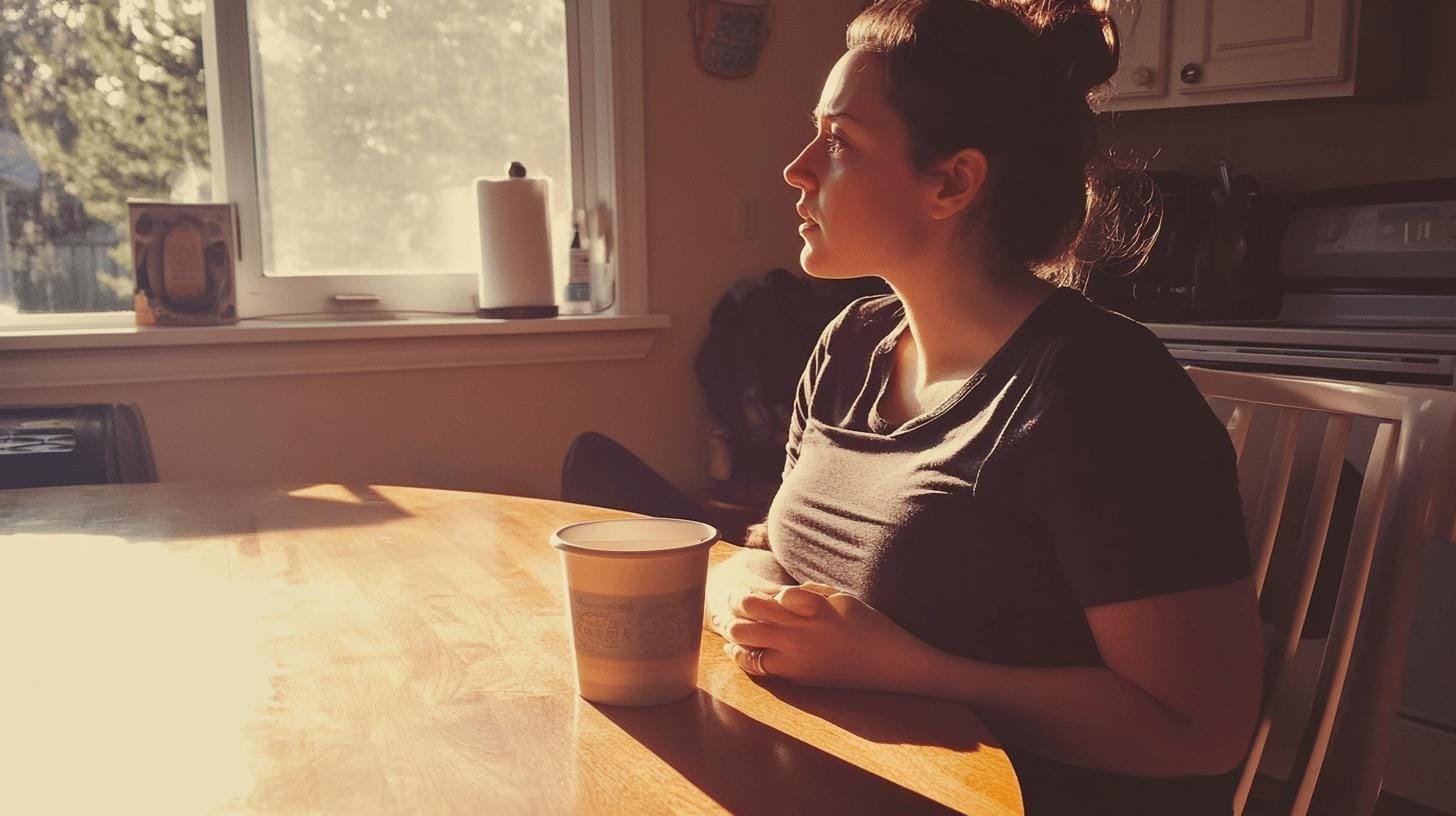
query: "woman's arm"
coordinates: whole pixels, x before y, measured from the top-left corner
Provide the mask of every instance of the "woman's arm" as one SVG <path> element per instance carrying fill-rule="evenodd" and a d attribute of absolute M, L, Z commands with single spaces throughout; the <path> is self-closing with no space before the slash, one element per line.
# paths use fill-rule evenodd
<path fill-rule="evenodd" d="M 762 663 L 765 673 L 808 684 L 898 691 L 967 702 L 983 717 L 999 739 L 1053 759 L 1102 770 L 1148 776 L 1215 774 L 1234 768 L 1247 750 L 1260 700 L 1262 681 L 1262 643 L 1251 582 L 1245 581 L 1087 609 L 1086 615 L 1107 667 L 1035 668 L 996 665 L 945 654 L 917 639 L 853 596 L 815 585 L 781 592 L 774 600 L 750 595 L 737 600 L 737 619 L 724 628 L 740 665 L 748 667 L 745 648 L 766 648 Z"/>
<path fill-rule="evenodd" d="M 981 663 L 926 649 L 924 666 L 910 675 L 908 691 L 971 702 L 1000 739 L 1059 760 L 1104 770 L 1150 776 L 1223 773 L 1239 764 L 1247 750 L 1260 703 L 1262 680 L 1262 637 L 1250 581 L 1091 608 L 1085 612 L 1107 666 L 1103 668 L 1020 668 Z"/>

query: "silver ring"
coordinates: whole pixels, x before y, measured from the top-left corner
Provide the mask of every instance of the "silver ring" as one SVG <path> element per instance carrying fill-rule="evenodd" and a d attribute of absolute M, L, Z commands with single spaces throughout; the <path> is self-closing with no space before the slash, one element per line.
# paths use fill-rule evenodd
<path fill-rule="evenodd" d="M 755 675 L 767 675 L 762 664 L 765 648 L 751 648 L 747 650 L 751 669 Z"/>

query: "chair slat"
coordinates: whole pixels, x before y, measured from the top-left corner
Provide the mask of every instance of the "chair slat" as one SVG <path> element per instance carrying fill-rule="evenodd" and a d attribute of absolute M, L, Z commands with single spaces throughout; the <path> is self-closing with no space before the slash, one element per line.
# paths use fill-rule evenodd
<path fill-rule="evenodd" d="M 1328 530 L 1340 473 L 1352 423 L 1350 416 L 1338 415 L 1329 418 L 1315 471 L 1314 481 L 1299 540 L 1299 549 L 1303 562 L 1293 606 L 1276 625 L 1271 644 L 1274 652 L 1267 664 L 1264 686 L 1266 699 L 1287 683 L 1289 668 L 1293 661 L 1305 620 Z M 1250 751 L 1250 760 L 1246 765 L 1236 793 L 1235 812 L 1241 812 L 1251 788 L 1273 724 L 1273 711 L 1266 710 L 1260 717 Z M 1279 491 L 1281 498 L 1287 490 L 1288 468 L 1284 468 L 1284 484 Z M 1263 587 L 1263 576 L 1259 576 L 1259 587 Z M 1272 555 L 1272 540 L 1269 545 Z M 1267 558 L 1263 566 L 1267 569 Z"/>
<path fill-rule="evenodd" d="M 1364 605 L 1374 550 L 1390 482 L 1397 428 L 1397 423 L 1383 422 L 1378 427 L 1361 490 L 1336 606 L 1316 688 L 1311 718 L 1304 731 L 1294 765 L 1296 789 L 1292 814 L 1306 814 L 1312 800 L 1345 686 L 1358 623 Z"/>
<path fill-rule="evenodd" d="M 1237 460 L 1242 460 L 1244 448 L 1252 421 L 1253 405 L 1246 401 L 1237 401 L 1234 406 L 1226 426 Z"/>
<path fill-rule="evenodd" d="M 1297 432 L 1303 412 L 1293 409 L 1283 409 L 1279 414 L 1267 464 L 1257 494 L 1258 502 L 1248 522 L 1248 538 L 1254 553 L 1254 578 L 1256 595 L 1262 597 L 1273 553 L 1274 546 L 1283 512 L 1297 447 Z"/>

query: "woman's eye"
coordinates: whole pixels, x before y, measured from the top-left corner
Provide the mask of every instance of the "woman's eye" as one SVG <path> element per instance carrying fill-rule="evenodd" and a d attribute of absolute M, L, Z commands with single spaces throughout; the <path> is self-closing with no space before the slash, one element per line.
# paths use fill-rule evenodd
<path fill-rule="evenodd" d="M 841 139 L 828 130 L 822 131 L 822 137 L 825 141 L 827 151 L 831 153 L 837 153 L 844 149 L 845 145 Z M 810 121 L 816 133 L 821 131 L 822 124 L 818 116 L 815 112 L 811 111 L 809 115 Z"/>

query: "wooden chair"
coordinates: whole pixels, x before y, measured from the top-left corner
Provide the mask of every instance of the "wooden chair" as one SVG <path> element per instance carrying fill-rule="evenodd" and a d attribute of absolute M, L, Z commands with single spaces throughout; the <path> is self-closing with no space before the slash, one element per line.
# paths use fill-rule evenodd
<path fill-rule="evenodd" d="M 1455 539 L 1456 482 L 1456 393 L 1425 389 L 1330 382 L 1303 378 L 1190 368 L 1187 372 L 1216 410 L 1227 417 L 1227 427 L 1239 458 L 1240 482 L 1258 593 L 1266 618 L 1266 665 L 1264 705 L 1235 800 L 1234 816 L 1244 815 L 1273 722 L 1269 701 L 1288 681 L 1321 564 L 1340 477 L 1355 424 L 1374 430 L 1343 565 L 1337 565 L 1338 591 L 1309 715 L 1302 725 L 1281 813 L 1370 814 L 1378 796 L 1403 672 L 1416 589 L 1418 550 L 1429 541 Z M 1303 464 L 1310 486 L 1302 518 L 1288 515 L 1303 497 L 1290 494 L 1291 480 Z M 1318 427 L 1317 445 L 1300 445 L 1301 428 Z M 1258 443 L 1250 442 L 1256 424 L 1261 429 Z M 1291 567 L 1271 570 L 1277 562 Z M 1281 603 L 1268 603 L 1278 593 Z"/>

